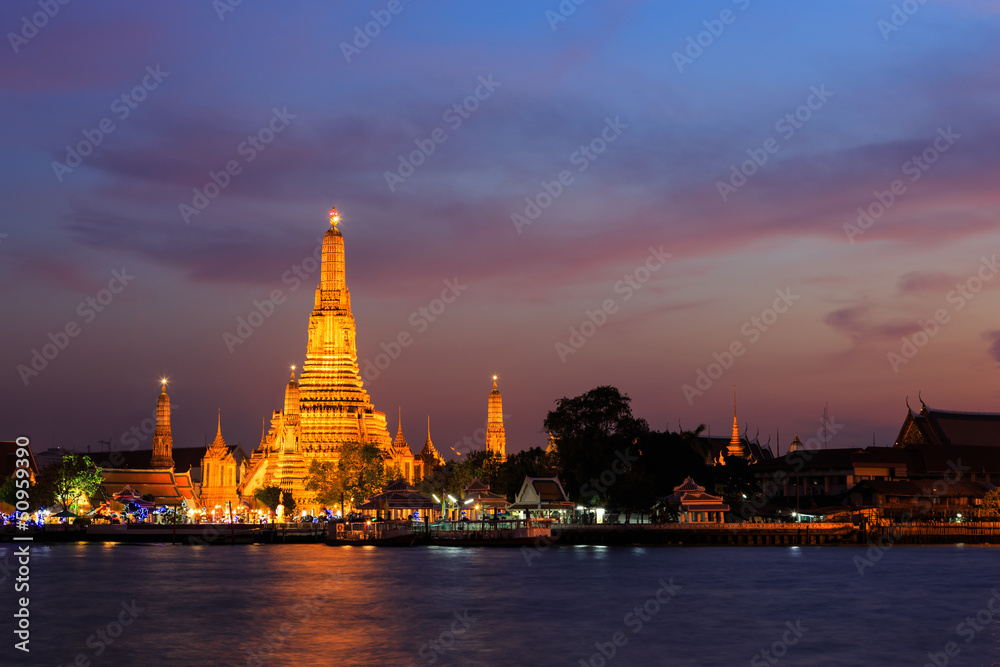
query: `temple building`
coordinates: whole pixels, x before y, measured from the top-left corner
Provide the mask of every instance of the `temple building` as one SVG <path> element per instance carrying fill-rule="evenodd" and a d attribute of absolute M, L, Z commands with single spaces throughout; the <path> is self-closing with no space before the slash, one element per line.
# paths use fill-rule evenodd
<path fill-rule="evenodd" d="M 165 469 L 175 467 L 172 455 L 173 444 L 170 421 L 170 404 L 169 397 L 166 392 L 166 377 L 161 382 L 161 393 L 158 399 L 156 414 L 156 423 L 153 442 L 153 450 L 150 465 L 150 469 Z"/>
<path fill-rule="evenodd" d="M 215 439 L 206 451 L 201 464 L 201 476 L 200 499 L 201 505 L 208 508 L 220 507 L 234 509 L 240 507 L 240 500 L 237 490 L 245 458 L 236 455 L 237 447 L 229 447 L 223 438 L 221 430 L 221 413 L 220 411 Z"/>
<path fill-rule="evenodd" d="M 285 389 L 284 409 L 273 411 L 269 427 L 266 422 L 261 442 L 251 459 L 249 468 L 239 488 L 242 498 L 252 497 L 256 489 L 274 485 L 292 493 L 300 507 L 312 504 L 311 495 L 305 488 L 305 478 L 312 460 L 337 462 L 340 444 L 347 442 L 371 443 L 379 447 L 384 454 L 388 467 L 397 469 L 406 482 L 414 481 L 415 457 L 401 435 L 401 426 L 396 444 L 389 435 L 385 413 L 375 409 L 363 385 L 357 362 L 355 322 L 351 311 L 350 294 L 346 283 L 344 238 L 337 226 L 341 219 L 335 208 L 330 211 L 330 228 L 323 237 L 320 282 L 316 289 L 314 308 L 309 319 L 306 357 L 300 377 L 296 380 L 294 368 Z"/>
<path fill-rule="evenodd" d="M 427 418 L 427 436 L 423 447 L 416 457 L 415 466 L 415 481 L 424 479 L 432 474 L 436 468 L 443 466 L 445 462 L 432 443 L 430 434 L 429 415 Z"/>
<path fill-rule="evenodd" d="M 727 456 L 743 457 L 745 453 L 743 445 L 740 437 L 736 409 L 736 401 L 735 384 L 734 387 L 734 415 L 731 438 L 727 448 Z M 725 463 L 723 458 L 720 462 L 723 464 Z"/>
<path fill-rule="evenodd" d="M 489 395 L 488 404 L 488 413 L 486 443 L 487 451 L 495 452 L 505 459 L 506 455 L 506 448 L 505 433 L 503 423 L 502 398 L 497 386 L 497 378 L 494 374 L 492 390 Z"/>

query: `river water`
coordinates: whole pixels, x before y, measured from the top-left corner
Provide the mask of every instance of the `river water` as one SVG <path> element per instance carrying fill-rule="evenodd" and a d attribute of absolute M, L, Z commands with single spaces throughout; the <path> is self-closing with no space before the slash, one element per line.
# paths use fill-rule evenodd
<path fill-rule="evenodd" d="M 964 546 L 891 547 L 870 561 L 868 549 L 853 547 L 762 547 L 650 548 L 564 547 L 541 550 L 506 549 L 326 547 L 322 545 L 200 546 L 140 545 L 32 545 L 30 559 L 30 654 L 14 650 L 13 616 L 15 545 L 0 545 L 2 665 L 368 665 L 844 665 L 1000 665 L 1000 624 L 992 622 L 991 606 L 1000 607 L 1000 549 Z"/>

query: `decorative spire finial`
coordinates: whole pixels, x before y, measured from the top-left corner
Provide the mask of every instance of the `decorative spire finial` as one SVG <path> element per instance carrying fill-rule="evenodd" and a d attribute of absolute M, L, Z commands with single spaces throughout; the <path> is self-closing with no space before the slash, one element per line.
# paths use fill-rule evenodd
<path fill-rule="evenodd" d="M 330 222 L 331 226 L 336 227 L 340 220 L 340 215 L 335 207 L 331 207 L 329 214 Z"/>

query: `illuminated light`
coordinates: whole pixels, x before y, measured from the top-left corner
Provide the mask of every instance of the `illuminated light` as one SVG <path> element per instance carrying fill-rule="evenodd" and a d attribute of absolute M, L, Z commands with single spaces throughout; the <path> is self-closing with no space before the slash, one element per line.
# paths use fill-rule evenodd
<path fill-rule="evenodd" d="M 457 503 L 457 500 L 450 494 L 448 494 L 447 497 L 451 502 L 456 503 Z"/>
<path fill-rule="evenodd" d="M 471 498 L 467 500 L 465 500 L 463 504 L 467 505 L 473 502 L 474 500 L 475 499 Z"/>
<path fill-rule="evenodd" d="M 331 225 L 335 226 L 339 223 L 340 219 L 340 215 L 336 208 L 332 207 L 329 213 L 330 221 Z"/>
<path fill-rule="evenodd" d="M 440 498 L 435 494 L 432 494 L 432 496 L 436 502 L 441 502 Z"/>

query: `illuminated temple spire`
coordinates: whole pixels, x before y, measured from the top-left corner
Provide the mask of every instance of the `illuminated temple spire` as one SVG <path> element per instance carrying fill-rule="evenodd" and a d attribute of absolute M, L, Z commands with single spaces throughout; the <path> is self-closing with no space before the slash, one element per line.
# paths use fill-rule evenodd
<path fill-rule="evenodd" d="M 489 395 L 488 406 L 488 415 L 486 441 L 487 451 L 497 452 L 501 457 L 506 457 L 505 433 L 503 423 L 502 398 L 497 386 L 497 377 L 494 374 L 492 390 Z"/>
<path fill-rule="evenodd" d="M 731 456 L 744 456 L 744 451 L 739 434 L 738 424 L 736 410 L 736 387 L 734 384 L 734 417 L 731 440 L 728 445 L 727 454 Z"/>
<path fill-rule="evenodd" d="M 161 393 L 158 398 L 156 414 L 156 424 L 154 434 L 152 455 L 150 465 L 152 469 L 169 468 L 174 468 L 174 462 L 172 456 L 172 439 L 170 419 L 170 400 L 165 390 L 167 382 L 167 378 L 161 378 Z"/>
<path fill-rule="evenodd" d="M 228 447 L 223 438 L 221 431 L 221 410 L 219 410 L 218 417 L 218 424 L 216 436 L 209 448 L 209 450 L 221 453 L 228 451 Z"/>
<path fill-rule="evenodd" d="M 298 383 L 298 412 L 301 425 L 301 441 L 305 448 L 325 448 L 349 441 L 364 441 L 376 444 L 388 453 L 391 445 L 384 414 L 374 410 L 359 373 L 356 346 L 356 331 L 346 279 L 344 238 L 337 225 L 342 221 L 335 207 L 329 214 L 330 226 L 322 240 L 321 277 L 315 295 L 315 305 L 309 320 L 306 357 Z M 286 398 L 293 385 L 290 381 Z"/>
<path fill-rule="evenodd" d="M 409 450 L 409 446 L 402 432 L 401 419 L 401 406 L 398 410 L 398 428 L 397 433 L 393 442 L 393 447 L 398 450 L 402 450 L 404 449 Z"/>
<path fill-rule="evenodd" d="M 427 420 L 427 434 L 425 442 L 422 449 L 419 454 L 419 457 L 428 463 L 432 462 L 436 465 L 443 465 L 443 460 L 442 458 L 434 446 L 431 439 L 429 421 L 429 414 Z"/>

